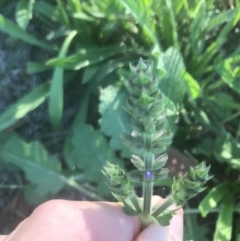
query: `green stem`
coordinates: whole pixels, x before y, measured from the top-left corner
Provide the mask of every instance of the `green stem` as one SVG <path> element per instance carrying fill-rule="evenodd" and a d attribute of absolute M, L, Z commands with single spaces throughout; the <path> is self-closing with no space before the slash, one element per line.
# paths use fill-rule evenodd
<path fill-rule="evenodd" d="M 143 215 L 145 216 L 149 216 L 147 215 L 151 214 L 151 201 L 152 199 L 154 182 L 145 182 L 147 181 L 143 182 Z M 144 155 L 145 171 L 152 170 L 152 166 L 155 156 L 153 153 L 145 153 Z M 152 137 L 148 137 L 147 139 L 146 137 L 146 144 L 148 144 L 151 138 Z"/>
<path fill-rule="evenodd" d="M 143 208 L 143 215 L 147 216 L 148 215 L 151 213 L 151 203 L 153 192 L 153 182 L 144 182 L 143 185 L 143 201 L 144 199 Z"/>
<path fill-rule="evenodd" d="M 172 195 L 169 195 L 158 207 L 153 213 L 152 216 L 156 217 L 173 204 L 175 203 L 175 201 Z"/>

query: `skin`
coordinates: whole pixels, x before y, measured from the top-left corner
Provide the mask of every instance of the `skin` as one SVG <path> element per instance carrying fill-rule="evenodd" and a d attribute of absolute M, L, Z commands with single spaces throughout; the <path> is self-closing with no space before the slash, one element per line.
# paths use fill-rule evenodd
<path fill-rule="evenodd" d="M 142 241 L 183 241 L 183 211 L 180 209 L 171 221 L 170 226 L 166 227 L 162 227 L 155 224 L 152 224 L 147 228 L 141 232 L 139 218 L 127 216 L 122 210 L 122 204 L 118 203 L 102 202 L 95 202 L 56 200 L 52 200 L 40 205 L 29 217 L 19 224 L 17 228 L 8 236 L 0 236 L 0 241 L 64 241 L 68 240 L 75 241 Z M 160 203 L 162 200 L 158 197 L 154 197 L 154 203 Z"/>

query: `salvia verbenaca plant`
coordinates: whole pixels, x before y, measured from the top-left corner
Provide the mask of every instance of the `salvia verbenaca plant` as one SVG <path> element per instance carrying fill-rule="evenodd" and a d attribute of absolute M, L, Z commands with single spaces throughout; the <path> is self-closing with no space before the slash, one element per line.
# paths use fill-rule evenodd
<path fill-rule="evenodd" d="M 142 228 L 145 228 L 150 222 L 155 222 L 163 226 L 169 225 L 169 221 L 175 213 L 188 199 L 193 197 L 205 189 L 204 184 L 211 178 L 208 174 L 210 167 L 206 167 L 205 162 L 195 167 L 191 167 L 189 172 L 179 178 L 174 180 L 171 193 L 162 203 L 151 208 L 151 202 L 153 194 L 154 183 L 168 176 L 168 169 L 164 168 L 168 157 L 166 152 L 172 140 L 173 134 L 169 129 L 165 113 L 166 105 L 166 98 L 160 91 L 159 86 L 164 70 L 161 71 L 160 78 L 154 74 L 153 65 L 152 61 L 143 61 L 141 58 L 139 62 L 136 66 L 130 64 L 130 71 L 121 71 L 121 76 L 129 95 L 127 99 L 125 109 L 132 117 L 131 123 L 132 129 L 131 135 L 124 133 L 123 138 L 123 142 L 130 148 L 132 155 L 131 161 L 138 170 L 131 171 L 127 173 L 119 167 L 108 162 L 104 168 L 103 173 L 108 177 L 108 183 L 111 188 L 116 199 L 124 204 L 124 210 L 128 215 L 140 216 L 142 223 Z M 139 198 L 135 192 L 135 185 L 143 185 L 143 198 Z M 174 203 L 175 209 L 170 208 Z"/>

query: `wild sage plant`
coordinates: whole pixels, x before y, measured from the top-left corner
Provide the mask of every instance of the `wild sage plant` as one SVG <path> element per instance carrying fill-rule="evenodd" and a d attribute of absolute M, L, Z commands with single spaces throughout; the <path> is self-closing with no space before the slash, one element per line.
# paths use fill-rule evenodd
<path fill-rule="evenodd" d="M 153 64 L 151 61 L 143 61 L 141 58 L 139 62 L 136 66 L 130 64 L 130 72 L 122 71 L 121 74 L 123 81 L 129 94 L 125 109 L 132 116 L 131 125 L 133 130 L 131 134 L 124 133 L 123 138 L 123 142 L 130 148 L 132 155 L 131 161 L 138 170 L 131 171 L 127 173 L 119 167 L 108 162 L 103 172 L 108 178 L 108 183 L 111 188 L 116 199 L 124 204 L 124 210 L 128 215 L 140 216 L 143 228 L 153 221 L 163 226 L 167 225 L 177 209 L 181 207 L 186 201 L 199 193 L 204 190 L 204 185 L 210 178 L 208 174 L 209 168 L 203 163 L 195 167 L 191 167 L 189 172 L 178 179 L 174 179 L 171 193 L 162 203 L 151 208 L 151 202 L 153 194 L 154 183 L 168 176 L 168 169 L 164 168 L 168 157 L 166 153 L 167 149 L 171 143 L 173 134 L 169 129 L 165 113 L 166 99 L 159 89 L 159 82 L 162 78 L 154 75 Z M 143 198 L 141 199 L 137 196 L 134 189 L 136 184 L 142 184 L 143 190 Z M 175 210 L 169 208 L 175 203 Z M 158 73 L 164 73 L 164 69 L 163 71 Z"/>

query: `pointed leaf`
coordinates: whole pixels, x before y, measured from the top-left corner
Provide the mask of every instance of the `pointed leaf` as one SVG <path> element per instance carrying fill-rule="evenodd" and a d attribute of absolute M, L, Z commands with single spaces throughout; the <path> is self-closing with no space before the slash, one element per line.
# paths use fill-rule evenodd
<path fill-rule="evenodd" d="M 92 46 L 92 47 L 83 48 L 76 51 L 76 53 L 65 58 L 61 57 L 52 59 L 47 62 L 47 65 L 51 66 L 62 67 L 68 69 L 72 69 L 77 70 L 83 68 L 87 66 L 92 66 L 90 65 L 96 64 L 117 54 L 125 52 L 125 48 L 121 46 L 109 46 L 104 48 L 100 48 Z"/>
<path fill-rule="evenodd" d="M 50 157 L 45 150 L 44 147 L 37 142 L 35 142 L 28 144 L 19 138 L 17 137 L 12 137 L 4 146 L 0 154 L 6 163 L 11 163 L 23 170 L 26 176 L 26 179 L 33 184 L 36 185 L 36 190 L 39 195 L 43 196 L 52 193 L 52 194 L 56 193 L 63 188 L 66 183 L 66 179 L 61 173 L 61 165 L 59 160 L 54 157 Z"/>
<path fill-rule="evenodd" d="M 60 129 L 61 127 L 61 123 L 63 107 L 63 94 L 64 74 L 64 70 L 65 69 L 56 67 L 54 70 L 51 86 L 50 90 L 49 103 L 49 115 L 51 123 L 55 129 Z M 61 48 L 59 53 L 59 57 L 65 57 L 72 40 L 78 32 L 74 30 L 69 33 L 69 34 L 66 38 Z"/>
<path fill-rule="evenodd" d="M 15 24 L 11 21 L 7 19 L 2 15 L 0 13 L 0 31 L 4 32 L 4 33 L 8 34 L 13 37 L 21 40 L 32 45 L 37 46 L 44 49 L 49 50 L 53 50 L 53 47 L 40 40 L 36 38 L 32 35 L 28 33 Z"/>

